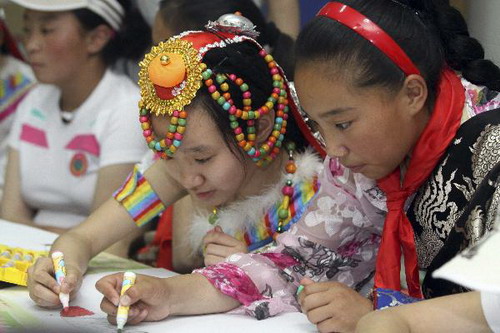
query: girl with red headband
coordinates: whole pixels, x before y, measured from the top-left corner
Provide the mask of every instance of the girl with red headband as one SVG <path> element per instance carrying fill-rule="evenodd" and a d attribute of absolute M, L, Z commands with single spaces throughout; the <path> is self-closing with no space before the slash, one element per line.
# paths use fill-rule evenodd
<path fill-rule="evenodd" d="M 303 31 L 298 41 L 296 84 L 303 108 L 318 125 L 326 143 L 329 156 L 354 173 L 377 181 L 378 195 L 386 201 L 381 242 L 375 267 L 373 300 L 377 309 L 469 290 L 467 288 L 431 277 L 433 272 L 463 249 L 473 245 L 493 228 L 495 213 L 499 206 L 500 138 L 500 70 L 495 64 L 485 59 L 481 45 L 469 36 L 466 23 L 460 13 L 443 1 L 347 1 L 328 3 Z M 353 329 L 357 318 L 347 305 L 338 298 L 351 299 L 369 312 L 369 303 L 360 300 L 335 283 L 304 281 L 307 285 L 299 300 L 305 313 L 323 331 L 348 331 Z M 462 311 L 473 313 L 479 304 L 478 294 L 463 295 Z M 407 292 L 403 294 L 400 275 L 403 257 Z M 450 329 L 458 328 L 460 321 L 449 322 Z M 419 278 L 419 272 L 426 272 L 422 284 Z"/>

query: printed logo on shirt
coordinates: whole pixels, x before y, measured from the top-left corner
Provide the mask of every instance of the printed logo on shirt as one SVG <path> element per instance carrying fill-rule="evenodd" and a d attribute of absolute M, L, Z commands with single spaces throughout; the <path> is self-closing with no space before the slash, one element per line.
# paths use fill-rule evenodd
<path fill-rule="evenodd" d="M 42 120 L 46 120 L 46 116 L 45 115 L 42 111 L 39 110 L 34 108 L 34 109 L 31 110 L 31 115 Z"/>
<path fill-rule="evenodd" d="M 85 174 L 88 168 L 88 161 L 86 156 L 82 153 L 76 153 L 72 158 L 70 162 L 70 170 L 72 174 L 76 177 L 79 177 Z"/>
<path fill-rule="evenodd" d="M 20 138 L 21 141 L 24 141 L 44 148 L 48 148 L 48 142 L 45 131 L 32 126 L 27 124 L 23 124 L 22 126 Z"/>

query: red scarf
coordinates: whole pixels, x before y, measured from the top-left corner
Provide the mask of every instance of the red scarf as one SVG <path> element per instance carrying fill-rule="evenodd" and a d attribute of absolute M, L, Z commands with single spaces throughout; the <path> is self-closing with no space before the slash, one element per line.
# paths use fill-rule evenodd
<path fill-rule="evenodd" d="M 401 250 L 403 251 L 407 284 L 410 296 L 422 298 L 422 293 L 420 287 L 416 250 L 413 229 L 404 211 L 404 205 L 407 198 L 413 193 L 426 181 L 454 137 L 460 125 L 465 96 L 463 87 L 460 80 L 452 70 L 446 69 L 442 74 L 438 89 L 438 93 L 435 106 L 429 121 L 413 149 L 409 166 L 401 186 L 400 171 L 399 167 L 388 176 L 377 181 L 378 187 L 386 193 L 388 213 L 385 220 L 384 227 L 376 264 L 375 287 L 397 290 L 401 290 L 400 278 L 401 262 Z"/>

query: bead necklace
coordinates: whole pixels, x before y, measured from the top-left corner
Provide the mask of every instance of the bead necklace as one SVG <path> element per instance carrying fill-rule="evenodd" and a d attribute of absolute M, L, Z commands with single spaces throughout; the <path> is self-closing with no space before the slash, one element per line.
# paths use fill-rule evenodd
<path fill-rule="evenodd" d="M 282 189 L 283 198 L 280 207 L 278 211 L 278 218 L 279 218 L 277 230 L 276 230 L 278 234 L 283 232 L 283 226 L 284 222 L 288 219 L 290 215 L 289 206 L 294 194 L 293 181 L 293 176 L 297 169 L 294 158 L 294 154 L 296 146 L 294 142 L 290 142 L 286 144 L 286 148 L 288 152 L 288 160 L 285 167 L 286 175 L 286 180 L 285 184 Z M 216 225 L 219 217 L 218 214 L 218 208 L 214 207 L 211 213 L 208 218 L 208 222 L 212 225 Z"/>

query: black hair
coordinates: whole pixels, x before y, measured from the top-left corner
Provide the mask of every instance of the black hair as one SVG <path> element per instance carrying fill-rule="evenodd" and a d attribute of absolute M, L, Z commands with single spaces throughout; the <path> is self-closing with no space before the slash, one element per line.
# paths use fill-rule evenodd
<path fill-rule="evenodd" d="M 273 81 L 268 68 L 267 64 L 259 54 L 260 50 L 253 42 L 246 42 L 230 44 L 224 48 L 215 48 L 207 52 L 202 61 L 212 70 L 214 74 L 234 74 L 249 85 L 252 96 L 252 103 L 254 109 L 263 105 L 271 95 L 273 88 Z M 229 149 L 243 162 L 246 154 L 238 145 L 232 129 L 230 125 L 229 114 L 213 99 L 208 91 L 207 87 L 204 85 L 198 91 L 196 97 L 193 101 L 193 105 L 202 105 L 216 125 L 224 140 Z M 307 147 L 307 142 L 301 132 L 290 111 L 287 124 L 287 129 L 284 142 L 288 142 L 293 141 L 296 145 L 296 151 L 302 151 Z M 226 80 L 229 86 L 229 92 L 235 104 L 238 108 L 242 108 L 242 93 L 238 86 L 230 80 Z M 246 130 L 246 122 L 239 121 L 244 133 Z M 257 134 L 260 129 L 257 127 Z M 258 120 L 256 124 L 258 127 Z"/>
<path fill-rule="evenodd" d="M 293 52 L 294 44 L 294 40 L 289 36 L 281 32 L 272 21 L 267 23 L 262 13 L 252 0 L 161 0 L 159 13 L 167 26 L 176 34 L 190 30 L 203 30 L 209 20 L 214 21 L 224 14 L 239 12 L 248 19 L 252 21 L 260 35 L 256 40 L 262 45 L 269 45 L 272 49 L 271 53 L 284 70 L 289 79 L 293 79 L 294 65 L 294 56 Z"/>
<path fill-rule="evenodd" d="M 151 29 L 137 8 L 132 4 L 130 0 L 118 0 L 124 9 L 125 13 L 121 27 L 119 31 L 115 31 L 115 35 L 102 50 L 102 57 L 106 65 L 113 65 L 117 60 L 122 58 L 135 61 L 140 59 L 144 54 L 146 50 L 151 44 Z M 84 29 L 89 31 L 94 29 L 101 24 L 110 25 L 100 16 L 88 9 L 77 9 L 72 11 L 77 18 Z"/>
<path fill-rule="evenodd" d="M 500 90 L 500 69 L 492 62 L 484 59 L 484 51 L 480 43 L 469 35 L 467 25 L 462 15 L 445 0 L 339 0 L 343 3 L 360 12 L 378 25 L 395 40 L 419 69 L 426 82 L 429 92 L 428 104 L 431 106 L 434 102 L 441 72 L 447 65 L 456 70 L 461 71 L 464 78 L 475 84 L 483 85 L 494 90 Z M 346 69 L 352 79 L 352 83 L 357 87 L 380 86 L 385 87 L 392 91 L 398 91 L 405 79 L 405 75 L 391 60 L 368 41 L 350 29 L 331 19 L 324 17 L 316 17 L 305 27 L 298 37 L 296 50 L 297 64 L 313 61 L 322 61 L 331 62 L 337 70 Z"/>

